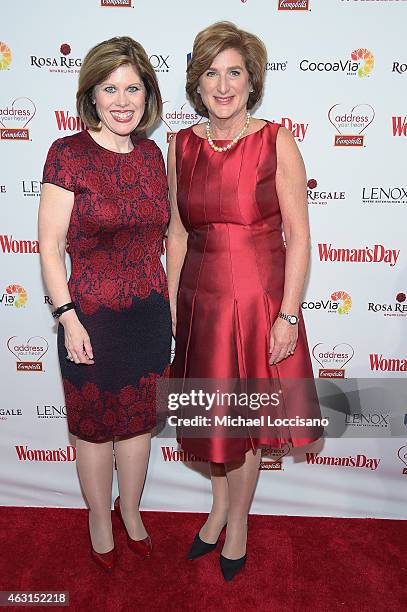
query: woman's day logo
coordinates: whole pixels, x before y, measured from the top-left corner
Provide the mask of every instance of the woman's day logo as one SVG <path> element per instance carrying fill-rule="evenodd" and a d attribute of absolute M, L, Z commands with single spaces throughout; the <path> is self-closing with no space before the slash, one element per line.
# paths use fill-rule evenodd
<path fill-rule="evenodd" d="M 0 108 L 0 135 L 0 139 L 7 140 L 29 140 L 29 131 L 27 127 L 28 123 L 32 120 L 36 113 L 36 107 L 34 103 L 31 99 L 24 97 L 13 99 L 11 105 Z"/>
<path fill-rule="evenodd" d="M 334 146 L 364 146 L 364 132 L 368 126 L 372 123 L 375 117 L 375 112 L 372 106 L 368 104 L 360 104 L 356 105 L 349 111 L 340 104 L 336 104 L 329 109 L 328 118 L 330 122 L 339 134 L 335 134 Z"/>
<path fill-rule="evenodd" d="M 11 62 L 12 57 L 10 48 L 3 42 L 0 41 L 0 70 L 4 70 L 8 68 Z"/>

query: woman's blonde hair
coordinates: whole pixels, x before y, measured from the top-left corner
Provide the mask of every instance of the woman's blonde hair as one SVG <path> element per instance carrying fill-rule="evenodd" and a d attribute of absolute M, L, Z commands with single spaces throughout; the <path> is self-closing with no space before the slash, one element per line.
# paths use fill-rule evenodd
<path fill-rule="evenodd" d="M 253 91 L 250 93 L 247 105 L 248 110 L 253 108 L 261 98 L 263 94 L 267 59 L 267 51 L 263 42 L 256 36 L 238 28 L 232 22 L 222 21 L 209 26 L 197 35 L 194 42 L 192 56 L 187 68 L 186 92 L 189 99 L 196 112 L 203 116 L 208 116 L 208 112 L 202 101 L 201 97 L 197 92 L 200 76 L 210 67 L 213 60 L 218 54 L 227 49 L 236 49 L 243 57 Z"/>
<path fill-rule="evenodd" d="M 76 96 L 77 111 L 87 128 L 97 130 L 100 122 L 95 106 L 92 101 L 94 87 L 108 78 L 111 73 L 120 66 L 126 64 L 131 64 L 137 71 L 144 84 L 146 92 L 146 105 L 144 114 L 135 131 L 140 132 L 152 127 L 160 118 L 162 111 L 162 100 L 156 75 L 146 52 L 140 43 L 127 36 L 111 38 L 96 45 L 87 53 L 82 64 L 79 76 L 78 90 Z"/>

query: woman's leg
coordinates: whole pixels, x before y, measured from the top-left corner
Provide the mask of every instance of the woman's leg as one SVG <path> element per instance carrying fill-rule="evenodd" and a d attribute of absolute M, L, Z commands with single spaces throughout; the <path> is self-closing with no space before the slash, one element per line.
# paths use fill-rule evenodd
<path fill-rule="evenodd" d="M 200 531 L 200 538 L 205 542 L 212 544 L 216 543 L 222 529 L 227 521 L 228 509 L 229 504 L 228 485 L 224 464 L 218 463 L 210 463 L 212 491 L 213 498 L 211 511 Z"/>
<path fill-rule="evenodd" d="M 113 445 L 112 441 L 101 443 L 89 442 L 78 438 L 76 446 L 77 454 L 76 464 L 81 485 L 89 507 L 89 529 L 93 548 L 96 552 L 105 553 L 112 549 L 114 545 L 112 532 L 111 515 L 112 482 L 113 464 Z"/>
<path fill-rule="evenodd" d="M 229 495 L 229 506 L 225 544 L 221 553 L 229 559 L 237 559 L 243 557 L 246 551 L 247 529 L 247 518 L 258 477 L 261 452 L 259 449 L 255 454 L 250 450 L 245 455 L 244 463 L 229 463 L 225 464 Z"/>
<path fill-rule="evenodd" d="M 114 446 L 120 496 L 120 507 L 122 516 L 128 533 L 131 538 L 135 540 L 141 540 L 147 537 L 147 533 L 141 518 L 139 510 L 139 504 L 146 476 L 151 444 L 151 433 L 145 433 L 134 436 L 115 440 Z"/>

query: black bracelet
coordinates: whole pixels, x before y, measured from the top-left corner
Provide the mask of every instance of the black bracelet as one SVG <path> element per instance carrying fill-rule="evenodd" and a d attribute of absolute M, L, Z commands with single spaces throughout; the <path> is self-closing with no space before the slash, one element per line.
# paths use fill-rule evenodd
<path fill-rule="evenodd" d="M 74 302 L 70 302 L 68 303 L 63 305 L 59 307 L 52 312 L 52 316 L 55 318 L 59 318 L 63 313 L 72 309 L 75 309 L 75 304 Z"/>

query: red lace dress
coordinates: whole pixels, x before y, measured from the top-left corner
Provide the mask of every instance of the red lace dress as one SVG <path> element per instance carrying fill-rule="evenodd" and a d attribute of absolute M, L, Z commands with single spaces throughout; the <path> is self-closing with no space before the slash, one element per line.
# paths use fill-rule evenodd
<path fill-rule="evenodd" d="M 44 169 L 43 182 L 57 185 L 74 193 L 75 197 L 67 237 L 72 270 L 68 284 L 72 300 L 76 303 L 77 315 L 89 334 L 94 352 L 94 365 L 78 365 L 66 359 L 63 325 L 58 326 L 58 352 L 65 394 L 69 432 L 81 438 L 94 442 L 110 440 L 114 436 L 134 434 L 150 430 L 156 423 L 155 386 L 158 378 L 168 375 L 171 340 L 171 324 L 166 279 L 161 262 L 162 240 L 169 217 L 166 174 L 161 151 L 152 140 L 135 138 L 133 151 L 123 154 L 112 152 L 98 145 L 87 131 L 56 140 L 49 150 Z"/>

